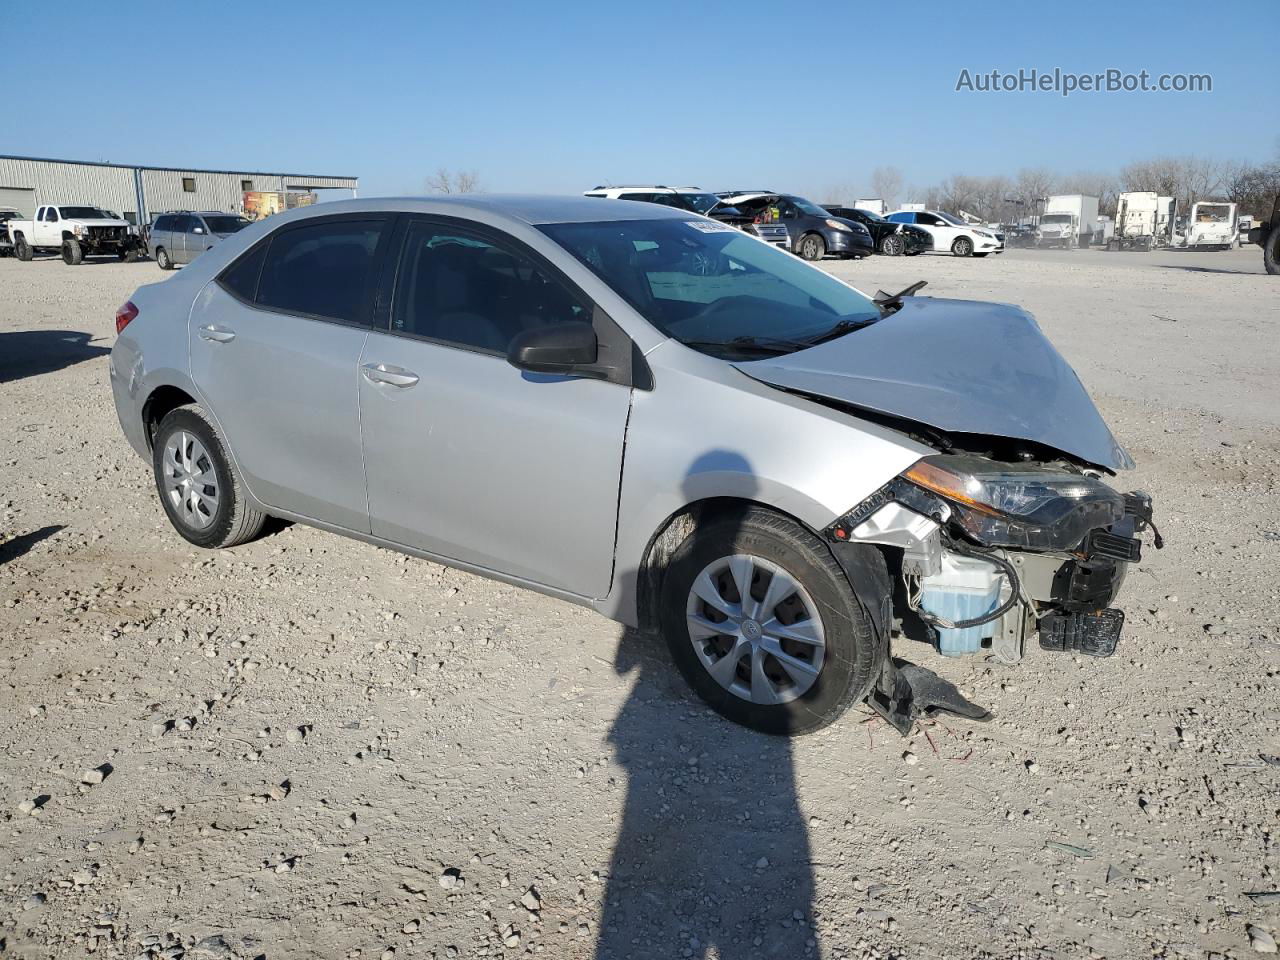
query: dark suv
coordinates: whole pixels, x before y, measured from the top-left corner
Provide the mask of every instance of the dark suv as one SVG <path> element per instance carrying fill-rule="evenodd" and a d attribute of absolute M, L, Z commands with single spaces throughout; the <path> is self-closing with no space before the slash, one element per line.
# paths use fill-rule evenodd
<path fill-rule="evenodd" d="M 824 208 L 837 217 L 860 223 L 868 229 L 879 253 L 890 256 L 906 255 L 913 256 L 932 250 L 932 238 L 927 232 L 915 226 L 895 223 L 866 210 L 835 205 L 828 205 Z"/>
<path fill-rule="evenodd" d="M 859 222 L 838 217 L 822 207 L 801 197 L 765 191 L 727 191 L 718 193 L 722 199 L 760 222 L 784 224 L 790 236 L 792 252 L 807 260 L 820 260 L 828 254 L 844 258 L 863 258 L 875 252 L 875 245 L 869 230 Z"/>

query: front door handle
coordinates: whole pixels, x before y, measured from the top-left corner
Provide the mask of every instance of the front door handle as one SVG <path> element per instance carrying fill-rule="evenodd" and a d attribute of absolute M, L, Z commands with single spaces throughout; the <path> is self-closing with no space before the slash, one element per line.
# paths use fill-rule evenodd
<path fill-rule="evenodd" d="M 207 325 L 199 328 L 199 334 L 201 338 L 210 341 L 223 343 L 229 342 L 235 338 L 235 332 L 212 325 Z"/>
<path fill-rule="evenodd" d="M 380 363 L 371 363 L 362 365 L 362 372 L 366 379 L 375 383 L 381 383 L 403 388 L 411 387 L 419 382 L 419 376 L 412 372 L 399 367 Z"/>

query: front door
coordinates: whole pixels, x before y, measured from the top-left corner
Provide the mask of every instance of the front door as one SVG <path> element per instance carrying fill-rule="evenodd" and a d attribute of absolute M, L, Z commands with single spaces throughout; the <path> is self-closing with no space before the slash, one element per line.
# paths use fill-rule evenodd
<path fill-rule="evenodd" d="M 253 494 L 269 507 L 361 532 L 369 532 L 361 455 L 357 381 L 359 359 L 369 328 L 375 261 L 387 218 L 365 214 L 308 219 L 277 231 L 232 264 L 198 295 L 190 316 L 189 335 L 192 376 Z"/>
<path fill-rule="evenodd" d="M 448 558 L 583 596 L 604 597 L 611 582 L 618 496 L 630 387 L 600 380 L 530 374 L 510 366 L 504 356 L 514 334 L 545 324 L 591 319 L 593 306 L 553 268 L 503 234 L 427 220 L 410 221 L 401 246 L 388 328 L 371 332 L 361 359 L 360 402 L 371 526 L 374 535 Z"/>

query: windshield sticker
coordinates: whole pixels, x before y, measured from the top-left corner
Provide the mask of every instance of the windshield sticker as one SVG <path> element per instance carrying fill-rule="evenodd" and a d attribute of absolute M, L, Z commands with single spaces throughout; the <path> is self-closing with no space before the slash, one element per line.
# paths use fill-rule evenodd
<path fill-rule="evenodd" d="M 732 233 L 737 232 L 735 228 L 729 225 L 723 223 L 707 220 L 709 221 L 686 221 L 685 224 L 703 233 L 708 233 L 727 232 Z"/>

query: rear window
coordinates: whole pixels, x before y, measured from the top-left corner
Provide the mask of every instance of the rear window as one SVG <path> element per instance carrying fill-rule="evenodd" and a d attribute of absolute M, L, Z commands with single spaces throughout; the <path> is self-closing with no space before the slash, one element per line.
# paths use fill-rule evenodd
<path fill-rule="evenodd" d="M 339 220 L 323 222 L 287 229 L 274 235 L 264 262 L 257 290 L 256 303 L 267 308 L 353 323 L 365 322 L 367 295 L 374 257 L 382 227 L 382 221 Z"/>

